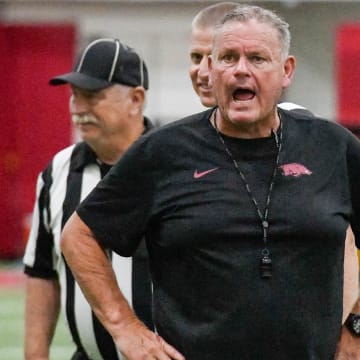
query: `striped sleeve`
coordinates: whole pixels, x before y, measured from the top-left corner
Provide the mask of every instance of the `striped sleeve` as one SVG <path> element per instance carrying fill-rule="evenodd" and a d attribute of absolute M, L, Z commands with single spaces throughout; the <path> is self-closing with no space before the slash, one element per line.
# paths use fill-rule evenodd
<path fill-rule="evenodd" d="M 33 211 L 31 228 L 23 260 L 25 266 L 24 271 L 29 276 L 51 279 L 59 277 L 56 270 L 59 252 L 55 250 L 60 232 L 57 229 L 59 214 L 62 210 L 63 194 L 58 192 L 65 187 L 61 184 L 66 181 L 68 170 L 68 166 L 69 160 L 73 147 L 69 147 L 56 155 L 42 173 L 38 177 L 36 189 L 36 198 Z"/>
<path fill-rule="evenodd" d="M 51 215 L 49 211 L 48 202 L 49 204 L 49 186 L 51 186 L 51 176 L 52 162 L 43 173 L 39 175 L 37 183 L 37 194 L 32 219 L 32 224 L 30 233 L 24 256 L 25 272 L 29 276 L 52 279 L 57 277 L 54 264 L 52 261 L 53 257 L 53 235 L 49 226 L 49 219 Z"/>

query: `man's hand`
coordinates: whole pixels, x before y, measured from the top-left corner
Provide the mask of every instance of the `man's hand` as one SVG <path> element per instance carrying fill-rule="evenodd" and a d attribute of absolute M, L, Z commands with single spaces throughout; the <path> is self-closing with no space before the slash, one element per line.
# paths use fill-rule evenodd
<path fill-rule="evenodd" d="M 337 352 L 336 350 L 335 360 L 356 360 L 360 359 L 360 338 L 356 337 L 343 325 L 340 339 L 337 346 Z"/>
<path fill-rule="evenodd" d="M 148 329 L 144 324 L 137 320 L 135 320 L 130 323 L 121 327 L 118 338 L 115 341 L 121 352 L 128 360 L 138 360 L 142 359 L 153 360 L 185 360 L 185 357 L 158 335 Z"/>
<path fill-rule="evenodd" d="M 185 360 L 184 356 L 149 329 L 138 319 L 119 288 L 114 271 L 104 248 L 96 239 L 91 230 L 75 212 L 69 219 L 62 231 L 61 248 L 66 260 L 85 296 L 97 317 L 109 332 L 123 355 L 129 360 Z"/>

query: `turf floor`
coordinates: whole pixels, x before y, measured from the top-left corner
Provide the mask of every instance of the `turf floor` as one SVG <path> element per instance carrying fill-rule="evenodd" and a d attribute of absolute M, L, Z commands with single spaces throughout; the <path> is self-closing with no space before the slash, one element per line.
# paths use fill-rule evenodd
<path fill-rule="evenodd" d="M 21 265 L 18 263 L 13 264 L 0 262 L 0 359 L 5 360 L 20 360 L 24 358 L 23 353 L 24 319 L 24 286 L 21 271 Z M 52 346 L 50 360 L 70 360 L 74 348 L 72 344 L 62 316 L 59 320 Z"/>

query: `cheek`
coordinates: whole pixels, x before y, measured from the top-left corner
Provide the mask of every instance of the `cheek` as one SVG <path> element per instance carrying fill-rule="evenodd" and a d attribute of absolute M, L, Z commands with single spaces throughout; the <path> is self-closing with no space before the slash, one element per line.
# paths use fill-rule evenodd
<path fill-rule="evenodd" d="M 219 93 L 224 92 L 227 82 L 226 79 L 226 74 L 223 72 L 222 72 L 214 71 L 214 70 L 209 73 L 209 85 L 213 87 L 214 91 L 214 93 Z"/>
<path fill-rule="evenodd" d="M 196 80 L 199 69 L 199 65 L 191 65 L 189 69 L 189 74 L 192 81 L 195 82 Z"/>
<path fill-rule="evenodd" d="M 208 80 L 209 86 L 212 86 L 213 87 L 215 83 L 216 77 L 214 71 L 213 72 L 210 68 L 209 71 Z"/>
<path fill-rule="evenodd" d="M 284 76 L 280 73 L 275 71 L 267 71 L 265 72 L 259 73 L 256 77 L 256 81 L 259 87 L 264 89 L 268 89 L 269 91 L 273 91 L 276 89 L 282 88 L 284 80 Z"/>
<path fill-rule="evenodd" d="M 111 113 L 111 108 L 109 108 L 105 106 L 97 106 L 92 109 L 92 113 L 97 119 L 101 120 L 105 118 L 106 119 L 109 115 L 107 114 Z"/>

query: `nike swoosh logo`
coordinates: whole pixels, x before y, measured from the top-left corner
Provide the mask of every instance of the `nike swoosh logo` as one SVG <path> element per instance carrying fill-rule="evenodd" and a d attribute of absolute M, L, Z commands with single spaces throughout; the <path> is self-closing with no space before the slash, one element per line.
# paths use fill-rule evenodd
<path fill-rule="evenodd" d="M 197 169 L 194 173 L 194 178 L 197 179 L 198 179 L 218 169 L 219 168 L 212 168 L 214 169 L 210 169 L 202 172 L 198 172 L 198 171 Z"/>

